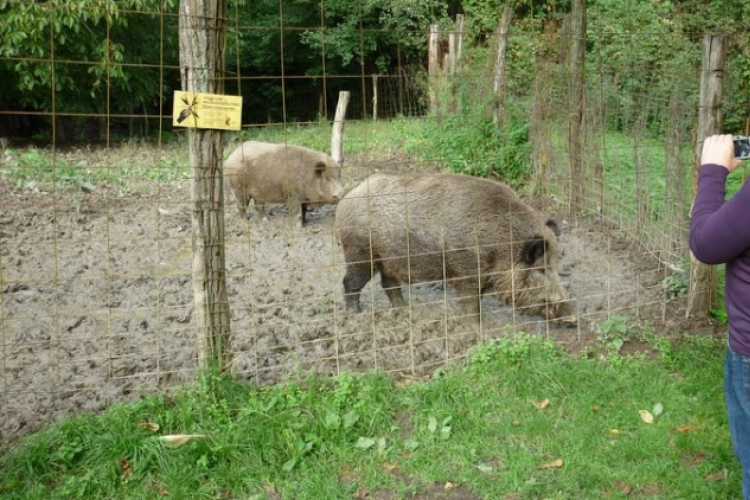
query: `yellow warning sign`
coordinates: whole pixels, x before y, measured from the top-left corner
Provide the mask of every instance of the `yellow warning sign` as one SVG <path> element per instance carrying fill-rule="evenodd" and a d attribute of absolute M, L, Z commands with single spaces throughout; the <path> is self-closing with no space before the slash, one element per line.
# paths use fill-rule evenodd
<path fill-rule="evenodd" d="M 240 130 L 241 122 L 242 97 L 181 91 L 175 91 L 173 106 L 173 126 L 180 127 L 189 127 L 205 129 Z"/>

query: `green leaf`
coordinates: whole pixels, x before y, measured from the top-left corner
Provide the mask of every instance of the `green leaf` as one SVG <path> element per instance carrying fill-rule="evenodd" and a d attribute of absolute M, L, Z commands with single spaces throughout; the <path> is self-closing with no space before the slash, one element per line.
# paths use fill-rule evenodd
<path fill-rule="evenodd" d="M 657 417 L 663 413 L 664 409 L 662 403 L 656 403 L 653 408 L 652 410 L 652 414 L 656 417 Z"/>
<path fill-rule="evenodd" d="M 413 451 L 417 449 L 420 445 L 420 443 L 415 439 L 407 439 L 404 443 L 404 448 L 409 451 Z"/>
<path fill-rule="evenodd" d="M 491 473 L 494 469 L 493 467 L 487 464 L 481 463 L 476 466 L 479 471 L 486 474 Z"/>
<path fill-rule="evenodd" d="M 325 426 L 330 429 L 338 429 L 341 424 L 341 419 L 338 414 L 331 412 L 327 412 L 325 419 Z"/>
<path fill-rule="evenodd" d="M 355 411 L 351 411 L 344 415 L 343 420 L 344 428 L 347 429 L 351 428 L 359 419 L 359 414 Z"/>
<path fill-rule="evenodd" d="M 428 420 L 428 429 L 430 433 L 435 433 L 437 429 L 438 424 L 437 420 L 434 416 L 430 416 Z"/>
<path fill-rule="evenodd" d="M 612 346 L 617 352 L 621 349 L 624 344 L 624 340 L 620 338 L 616 338 L 611 341 Z"/>
<path fill-rule="evenodd" d="M 360 449 L 366 450 L 371 448 L 371 447 L 375 445 L 376 441 L 374 438 L 363 437 L 359 437 L 357 442 L 355 446 Z"/>
<path fill-rule="evenodd" d="M 299 449 L 300 455 L 304 455 L 308 453 L 313 449 L 314 443 L 311 441 L 306 441 L 308 442 L 303 442 L 299 443 L 298 447 Z"/>
<path fill-rule="evenodd" d="M 441 438 L 443 439 L 447 439 L 450 437 L 451 429 L 453 429 L 449 426 L 443 426 L 441 429 Z"/>
<path fill-rule="evenodd" d="M 286 472 L 290 472 L 296 465 L 297 464 L 297 460 L 296 458 L 292 458 L 283 464 L 282 469 L 282 470 Z"/>
<path fill-rule="evenodd" d="M 382 455 L 386 450 L 386 438 L 381 436 L 378 440 L 378 453 Z"/>

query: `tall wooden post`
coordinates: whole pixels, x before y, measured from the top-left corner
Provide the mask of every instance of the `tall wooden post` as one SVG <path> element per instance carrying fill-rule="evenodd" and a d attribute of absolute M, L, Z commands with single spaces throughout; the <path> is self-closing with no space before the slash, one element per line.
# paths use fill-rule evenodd
<path fill-rule="evenodd" d="M 568 140 L 570 164 L 571 186 L 571 209 L 574 214 L 578 214 L 582 210 L 583 196 L 583 177 L 582 173 L 583 167 L 583 140 L 584 84 L 584 72 L 586 41 L 586 0 L 573 0 L 571 18 L 571 46 L 569 64 L 570 81 L 569 79 L 570 96 L 569 135 Z"/>
<path fill-rule="evenodd" d="M 448 67 L 446 71 L 451 78 L 451 82 L 456 70 L 456 59 L 455 57 L 457 48 L 457 33 L 454 31 L 449 32 L 448 39 L 448 53 L 450 57 L 447 60 Z"/>
<path fill-rule="evenodd" d="M 506 6 L 504 10 L 503 15 L 498 27 L 498 45 L 496 63 L 496 70 L 493 87 L 496 105 L 493 120 L 496 127 L 505 122 L 505 98 L 504 100 L 506 58 L 508 34 L 511 26 L 513 11 L 511 7 Z"/>
<path fill-rule="evenodd" d="M 721 110 L 723 93 L 722 81 L 727 43 L 726 37 L 718 35 L 705 35 L 703 42 L 704 47 L 700 81 L 700 96 L 698 124 L 694 154 L 693 185 L 693 191 L 695 195 L 702 147 L 706 137 L 720 132 L 722 123 Z M 698 262 L 695 256 L 691 254 L 691 264 L 687 311 L 686 316 L 696 315 L 701 316 L 707 315 L 714 306 L 716 300 L 717 276 L 714 267 Z"/>
<path fill-rule="evenodd" d="M 456 36 L 455 45 L 455 56 L 452 52 L 453 61 L 455 64 L 454 73 L 460 71 L 460 66 L 462 51 L 463 42 L 464 20 L 464 14 L 456 14 L 455 32 Z"/>
<path fill-rule="evenodd" d="M 430 26 L 430 31 L 428 43 L 428 89 L 430 108 L 431 112 L 437 112 L 437 93 L 438 77 L 440 69 L 440 63 L 438 50 L 439 46 L 439 25 L 435 24 Z"/>
<path fill-rule="evenodd" d="M 222 134 L 216 130 L 202 130 L 190 128 L 188 132 L 189 155 L 192 172 L 192 229 L 194 313 L 197 328 L 199 363 L 204 368 L 215 366 L 223 371 L 228 369 L 230 362 L 230 314 L 226 288 L 224 233 L 223 157 Z M 219 74 L 224 68 L 224 42 L 226 14 L 226 0 L 181 0 L 179 14 L 180 69 L 182 90 L 186 91 L 208 93 L 222 93 L 223 87 Z"/>

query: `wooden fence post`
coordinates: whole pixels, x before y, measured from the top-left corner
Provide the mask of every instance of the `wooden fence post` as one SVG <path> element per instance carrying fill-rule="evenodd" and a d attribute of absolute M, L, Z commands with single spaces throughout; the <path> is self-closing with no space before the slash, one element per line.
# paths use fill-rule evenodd
<path fill-rule="evenodd" d="M 720 132 L 722 122 L 721 111 L 723 92 L 722 83 L 727 42 L 727 37 L 719 35 L 705 35 L 703 42 L 704 47 L 700 81 L 700 96 L 698 124 L 694 154 L 693 183 L 693 196 L 696 192 L 698 171 L 700 167 L 700 159 L 703 143 L 706 137 Z M 717 276 L 714 267 L 700 263 L 691 252 L 690 280 L 686 316 L 696 315 L 701 316 L 707 315 L 714 306 L 716 300 Z"/>
<path fill-rule="evenodd" d="M 438 50 L 439 46 L 439 27 L 436 23 L 430 26 L 430 31 L 428 43 L 428 84 L 429 104 L 431 112 L 436 112 L 438 105 L 437 88 L 439 79 L 440 63 Z"/>
<path fill-rule="evenodd" d="M 464 20 L 464 14 L 456 14 L 455 31 L 456 36 L 455 45 L 455 56 L 452 52 L 453 61 L 455 64 L 454 73 L 459 72 L 461 59 L 463 42 Z"/>
<path fill-rule="evenodd" d="M 333 125 L 331 149 L 331 156 L 340 167 L 343 163 L 343 129 L 346 111 L 350 97 L 350 91 L 340 91 Z"/>
<path fill-rule="evenodd" d="M 496 127 L 505 122 L 505 101 L 504 97 L 507 44 L 508 35 L 512 21 L 513 11 L 511 7 L 506 6 L 504 10 L 503 15 L 498 27 L 498 47 L 496 59 L 496 70 L 493 87 L 495 98 L 495 108 L 493 118 L 493 122 Z"/>
<path fill-rule="evenodd" d="M 453 114 L 457 113 L 461 110 L 460 86 L 459 82 L 461 73 L 461 55 L 463 42 L 464 14 L 457 14 L 455 24 L 454 30 L 451 34 L 452 47 L 450 47 L 451 59 L 451 99 L 452 101 L 450 107 Z"/>
<path fill-rule="evenodd" d="M 378 118 L 378 77 L 377 73 L 372 75 L 373 85 L 373 95 L 372 99 L 373 115 L 372 120 L 377 122 Z"/>
<path fill-rule="evenodd" d="M 582 156 L 584 138 L 582 134 L 583 127 L 584 99 L 584 72 L 586 41 L 586 0 L 573 0 L 571 18 L 571 47 L 569 63 L 570 81 L 569 79 L 570 94 L 569 136 L 568 140 L 570 164 L 571 200 L 571 210 L 575 215 L 581 212 L 583 200 L 583 179 L 582 170 L 583 154 Z"/>
<path fill-rule="evenodd" d="M 226 288 L 225 250 L 224 243 L 224 205 L 222 160 L 223 156 L 222 133 L 217 130 L 203 130 L 188 128 L 189 155 L 192 172 L 192 233 L 194 312 L 197 329 L 199 363 L 202 368 L 214 367 L 226 372 L 230 365 L 230 314 Z M 225 0 L 181 0 L 179 10 L 179 36 L 181 84 L 184 91 L 219 94 L 223 92 L 222 80 L 218 77 L 224 68 L 224 42 L 227 5 Z"/>

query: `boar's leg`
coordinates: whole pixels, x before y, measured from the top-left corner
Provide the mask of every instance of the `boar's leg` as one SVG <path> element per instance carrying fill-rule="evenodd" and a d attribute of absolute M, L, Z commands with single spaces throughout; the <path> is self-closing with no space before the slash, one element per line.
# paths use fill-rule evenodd
<path fill-rule="evenodd" d="M 241 217 L 247 219 L 248 217 L 248 209 L 250 201 L 250 197 L 246 195 L 242 194 L 236 194 L 235 198 L 236 198 L 238 210 Z"/>
<path fill-rule="evenodd" d="M 381 284 L 391 303 L 392 307 L 396 308 L 401 307 L 406 307 L 407 304 L 403 297 L 401 289 L 401 284 L 399 280 L 387 274 L 381 269 Z"/>
<path fill-rule="evenodd" d="M 308 210 L 308 204 L 303 202 L 302 204 L 301 202 L 301 209 L 300 222 L 301 226 L 304 226 L 306 222 L 306 213 Z"/>
<path fill-rule="evenodd" d="M 349 312 L 360 312 L 361 310 L 359 299 L 361 290 L 370 280 L 370 265 L 368 261 L 361 263 L 357 263 L 347 264 L 345 276 L 343 280 L 345 301 L 346 307 Z"/>
<path fill-rule="evenodd" d="M 302 227 L 305 223 L 305 218 L 306 204 L 302 202 L 298 199 L 290 197 L 287 204 L 290 217 L 296 219 L 296 223 L 297 227 Z"/>

